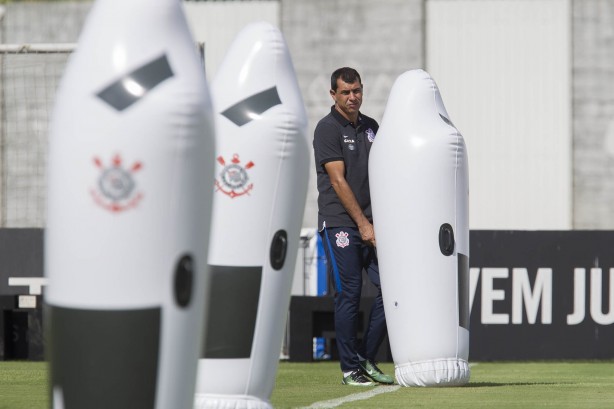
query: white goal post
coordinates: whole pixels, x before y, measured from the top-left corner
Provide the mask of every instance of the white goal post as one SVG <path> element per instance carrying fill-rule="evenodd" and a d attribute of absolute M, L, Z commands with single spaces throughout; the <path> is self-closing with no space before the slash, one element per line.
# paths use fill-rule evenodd
<path fill-rule="evenodd" d="M 69 53 L 73 52 L 76 47 L 76 43 L 59 43 L 55 44 L 0 44 L 0 54 L 18 54 L 33 53 L 40 54 L 49 53 L 54 54 Z"/>

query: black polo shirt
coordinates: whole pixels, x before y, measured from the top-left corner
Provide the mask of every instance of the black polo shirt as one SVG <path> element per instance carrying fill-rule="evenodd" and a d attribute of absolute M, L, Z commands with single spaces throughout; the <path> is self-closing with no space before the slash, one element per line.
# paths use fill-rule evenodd
<path fill-rule="evenodd" d="M 333 106 L 329 114 L 319 121 L 315 129 L 313 142 L 315 162 L 317 175 L 318 199 L 318 221 L 319 229 L 326 227 L 357 227 L 355 223 L 346 211 L 331 184 L 329 176 L 325 170 L 324 164 L 332 161 L 343 160 L 345 165 L 345 177 L 366 217 L 372 222 L 370 193 L 368 175 L 368 158 L 371 147 L 379 126 L 375 120 L 360 113 L 358 117 L 358 123 L 354 124 L 343 117 Z"/>

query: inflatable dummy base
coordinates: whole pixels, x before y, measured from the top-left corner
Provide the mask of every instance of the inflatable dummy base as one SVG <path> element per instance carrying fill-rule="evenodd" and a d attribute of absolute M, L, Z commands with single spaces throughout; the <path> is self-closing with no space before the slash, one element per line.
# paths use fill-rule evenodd
<path fill-rule="evenodd" d="M 468 362 L 462 359 L 454 358 L 448 358 L 405 363 L 395 366 L 395 374 L 397 382 L 403 386 L 459 386 L 468 383 L 470 376 L 470 371 Z"/>
<path fill-rule="evenodd" d="M 227 395 L 201 394 L 197 393 L 195 396 L 194 409 L 273 409 L 272 405 L 267 401 L 265 401 L 253 396 L 243 395 Z"/>

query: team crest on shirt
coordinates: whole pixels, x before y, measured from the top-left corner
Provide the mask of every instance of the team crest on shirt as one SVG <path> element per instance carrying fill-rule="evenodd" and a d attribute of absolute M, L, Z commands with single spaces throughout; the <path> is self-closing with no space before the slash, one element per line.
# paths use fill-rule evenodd
<path fill-rule="evenodd" d="M 247 164 L 242 165 L 238 154 L 235 153 L 228 164 L 222 156 L 218 156 L 217 160 L 223 167 L 218 179 L 217 177 L 215 181 L 216 191 L 220 191 L 233 199 L 240 196 L 248 194 L 253 188 L 253 183 L 249 183 L 250 179 L 247 171 L 255 165 L 251 160 Z"/>
<path fill-rule="evenodd" d="M 96 188 L 91 190 L 91 194 L 96 204 L 109 211 L 117 213 L 136 207 L 143 197 L 142 193 L 138 191 L 134 176 L 143 166 L 141 162 L 137 161 L 126 167 L 124 164 L 121 156 L 118 154 L 113 157 L 110 166 L 105 166 L 100 158 L 96 157 L 93 158 L 94 165 L 100 170 Z"/>
<path fill-rule="evenodd" d="M 336 241 L 336 245 L 341 248 L 347 247 L 349 244 L 349 237 L 348 239 L 349 234 L 346 232 L 341 231 L 335 235 L 337 239 Z"/>
<path fill-rule="evenodd" d="M 370 143 L 374 142 L 375 136 L 375 135 L 374 131 L 370 128 L 368 130 L 367 128 L 366 134 L 369 141 Z"/>

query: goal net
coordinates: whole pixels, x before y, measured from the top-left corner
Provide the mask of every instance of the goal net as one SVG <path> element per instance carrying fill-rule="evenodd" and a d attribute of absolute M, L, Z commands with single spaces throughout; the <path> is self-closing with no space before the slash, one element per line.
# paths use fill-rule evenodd
<path fill-rule="evenodd" d="M 0 227 L 45 227 L 45 176 L 47 149 L 48 126 L 52 110 L 55 93 L 69 55 L 74 49 L 74 44 L 30 44 L 8 45 L 0 45 Z"/>
<path fill-rule="evenodd" d="M 69 56 L 76 49 L 76 44 L 0 44 L 0 227 L 19 228 L 41 228 L 45 226 L 45 205 L 46 179 L 45 175 L 47 156 L 48 129 L 56 91 Z M 204 43 L 194 43 L 204 66 Z"/>

